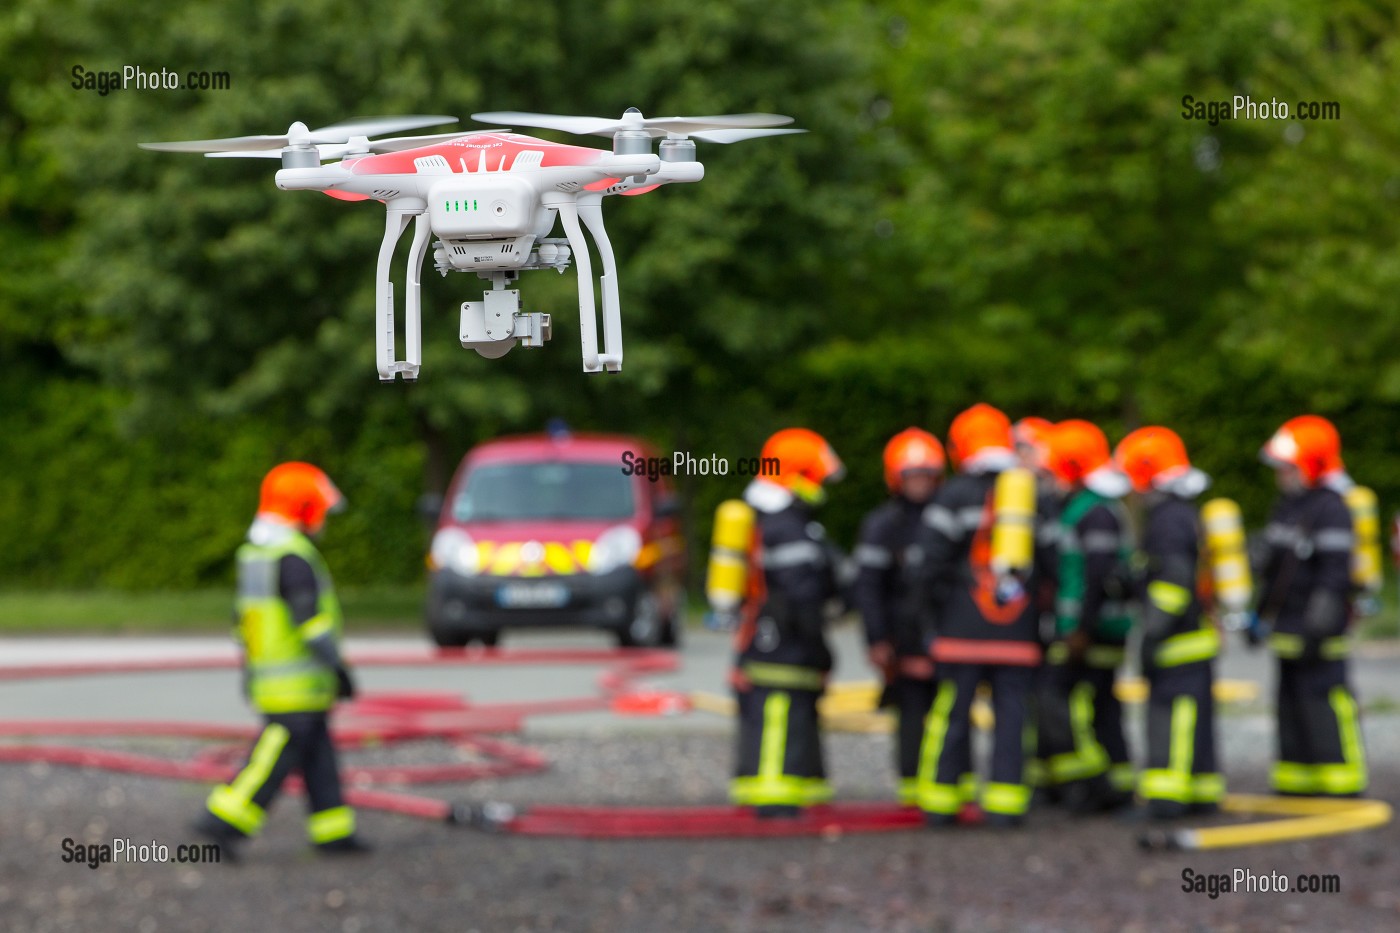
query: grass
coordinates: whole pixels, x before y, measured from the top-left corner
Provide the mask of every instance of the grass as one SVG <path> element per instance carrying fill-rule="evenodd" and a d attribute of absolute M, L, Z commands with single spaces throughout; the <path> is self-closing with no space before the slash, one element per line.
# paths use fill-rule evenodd
<path fill-rule="evenodd" d="M 205 589 L 189 591 L 155 592 L 92 591 L 0 591 L 0 634 L 40 634 L 82 632 L 107 634 L 128 633 L 157 633 L 224 634 L 231 627 L 233 593 L 225 589 Z M 340 592 L 348 628 L 353 632 L 367 629 L 413 631 L 423 626 L 423 585 L 357 587 Z"/>

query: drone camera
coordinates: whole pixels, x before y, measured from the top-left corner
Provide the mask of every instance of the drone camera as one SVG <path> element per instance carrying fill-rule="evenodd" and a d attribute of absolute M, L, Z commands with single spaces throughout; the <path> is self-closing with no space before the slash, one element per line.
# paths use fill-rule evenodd
<path fill-rule="evenodd" d="M 464 302 L 461 306 L 460 342 L 464 348 L 474 350 L 484 357 L 495 358 L 502 356 L 516 345 L 528 348 L 541 348 L 552 336 L 551 315 L 540 312 L 522 312 L 520 293 L 516 290 L 497 288 L 485 292 L 482 301 Z"/>

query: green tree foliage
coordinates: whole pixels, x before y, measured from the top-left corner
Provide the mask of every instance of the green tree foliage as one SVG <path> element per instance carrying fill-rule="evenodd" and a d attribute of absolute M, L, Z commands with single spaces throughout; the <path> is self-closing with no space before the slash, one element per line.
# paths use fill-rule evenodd
<path fill-rule="evenodd" d="M 788 0 L 512 3 L 346 2 L 120 5 L 107 0 L 16 0 L 0 14 L 0 368 L 0 454 L 0 585 L 186 585 L 225 579 L 261 473 L 276 458 L 305 457 L 327 466 L 354 505 L 327 537 L 346 575 L 364 582 L 414 579 L 424 540 L 412 507 L 474 442 L 562 416 L 578 428 L 643 434 L 661 449 L 747 457 L 774 428 L 802 423 L 828 434 L 852 470 L 827 512 L 840 540 L 882 494 L 878 453 L 891 433 L 914 423 L 942 433 L 956 411 L 982 398 L 1019 415 L 1093 418 L 1115 439 L 1137 424 L 1169 423 L 1256 523 L 1273 493 L 1254 452 L 1276 425 L 1306 409 L 1337 419 L 1356 475 L 1399 502 L 1397 315 L 1397 25 L 1394 7 L 1380 2 L 1080 0 L 848 0 L 823 6 Z M 607 116 L 634 104 L 651 115 L 766 110 L 792 114 L 811 134 L 702 149 L 707 181 L 608 203 L 608 226 L 621 262 L 628 363 L 621 377 L 579 373 L 574 275 L 528 274 L 520 283 L 529 308 L 554 313 L 554 344 L 489 362 L 456 346 L 457 307 L 483 287 L 469 275 L 425 279 L 424 377 L 418 385 L 379 385 L 374 370 L 373 277 L 383 209 L 274 189 L 270 162 L 145 153 L 137 141 L 281 132 L 295 119 L 317 126 L 358 114 L 519 109 Z M 74 67 L 229 71 L 234 86 L 225 92 L 74 91 Z M 1183 120 L 1182 97 L 1226 102 L 1234 96 L 1339 102 L 1340 121 Z M 699 544 L 716 501 L 739 492 L 739 480 L 683 480 Z"/>
<path fill-rule="evenodd" d="M 191 451 L 166 467 L 189 470 L 188 487 L 247 507 L 249 487 L 272 459 L 296 456 L 324 463 L 358 504 L 339 531 L 352 568 L 367 578 L 401 579 L 419 572 L 422 541 L 411 506 L 424 484 L 440 488 L 452 463 L 471 443 L 507 431 L 537 428 L 555 413 L 583 428 L 644 432 L 665 446 L 708 448 L 738 405 L 764 412 L 765 393 L 753 374 L 827 327 L 825 295 L 841 280 L 829 270 L 825 247 L 858 209 L 862 157 L 848 153 L 843 131 L 860 97 L 859 38 L 796 0 L 715 5 L 641 2 L 455 5 L 425 0 L 396 5 L 255 3 L 200 8 L 22 0 L 5 21 L 0 47 L 13 51 L 6 90 L 15 115 L 17 178 L 47 183 L 39 192 L 4 191 L 17 212 L 2 234 L 31 242 L 38 209 L 48 206 L 55 239 L 17 259 L 39 286 L 15 280 L 3 321 L 6 340 L 26 340 L 25 321 L 48 313 L 34 292 L 56 282 L 73 282 L 73 313 L 33 335 L 80 373 L 73 392 L 100 379 L 105 401 L 83 406 L 84 421 L 120 414 L 124 435 L 98 427 L 83 439 L 55 432 L 54 444 L 75 443 L 108 453 L 128 437 L 138 449 Z M 731 147 L 704 144 L 708 182 L 610 203 L 609 230 L 622 258 L 629 353 L 625 376 L 584 378 L 578 371 L 575 277 L 534 274 L 521 282 L 531 307 L 554 312 L 557 341 L 546 351 L 487 361 L 456 347 L 457 306 L 484 286 L 461 274 L 425 287 L 425 378 L 416 386 L 378 384 L 373 363 L 373 262 L 384 222 L 381 208 L 274 189 L 269 161 L 209 160 L 139 151 L 137 141 L 280 132 L 295 118 L 316 126 L 356 114 L 514 109 L 609 115 L 631 104 L 653 114 L 770 110 L 795 114 L 813 134 Z M 80 92 L 68 86 L 75 62 L 90 70 L 119 70 L 123 65 L 228 71 L 234 87 L 225 93 Z M 73 583 L 110 577 L 98 561 L 77 555 L 47 579 Z M 258 438 L 261 455 L 222 478 L 208 464 L 231 459 L 245 432 Z M 44 418 L 44 401 L 32 394 L 22 404 L 24 419 Z M 33 569 L 8 561 L 0 579 L 31 580 Z M 201 536 L 207 529 L 179 515 L 161 518 Z M 757 420 L 735 454 L 763 437 Z"/>

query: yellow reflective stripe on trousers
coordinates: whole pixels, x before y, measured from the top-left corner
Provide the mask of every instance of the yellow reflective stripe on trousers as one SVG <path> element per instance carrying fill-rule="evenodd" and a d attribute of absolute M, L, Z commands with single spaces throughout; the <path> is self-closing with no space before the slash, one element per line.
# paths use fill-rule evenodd
<path fill-rule="evenodd" d="M 233 781 L 230 788 L 233 793 L 244 800 L 249 800 L 267 780 L 278 759 L 290 738 L 290 732 L 286 727 L 278 723 L 270 723 L 265 728 L 251 752 L 248 764 Z"/>
<path fill-rule="evenodd" d="M 1204 773 L 1192 775 L 1191 781 L 1190 803 L 1218 803 L 1224 799 L 1226 787 L 1224 776 L 1219 773 Z"/>
<path fill-rule="evenodd" d="M 741 671 L 753 684 L 764 687 L 777 688 L 820 690 L 823 685 L 823 677 L 821 672 L 814 669 L 793 665 L 748 661 L 741 664 Z"/>
<path fill-rule="evenodd" d="M 314 844 L 321 844 L 349 837 L 355 832 L 355 815 L 353 809 L 347 806 L 339 806 L 316 812 L 309 815 L 307 819 L 307 830 L 310 841 Z"/>
<path fill-rule="evenodd" d="M 1023 816 L 1028 809 L 1030 798 L 1030 789 L 1023 785 L 997 783 L 991 782 L 982 789 L 981 802 L 982 809 L 989 813 Z"/>
<path fill-rule="evenodd" d="M 1164 640 L 1154 656 L 1154 661 L 1158 667 L 1172 667 L 1215 658 L 1219 654 L 1220 641 L 1218 633 L 1213 627 L 1203 628 L 1197 631 L 1172 636 Z"/>
<path fill-rule="evenodd" d="M 1368 780 L 1363 746 L 1360 733 L 1358 712 L 1355 700 L 1344 686 L 1336 686 L 1330 691 L 1329 702 L 1336 716 L 1343 759 L 1343 764 L 1319 765 L 1319 784 L 1323 792 L 1331 794 L 1345 794 L 1360 793 L 1365 790 Z"/>
<path fill-rule="evenodd" d="M 730 799 L 741 805 L 785 805 L 804 806 L 830 799 L 831 794 L 829 785 L 823 778 L 791 776 L 783 773 L 791 704 L 791 695 L 782 691 L 775 691 L 765 698 L 757 775 L 736 777 L 731 783 Z"/>
<path fill-rule="evenodd" d="M 1140 786 L 1140 792 L 1144 798 L 1186 803 L 1190 802 L 1192 785 L 1191 773 L 1194 757 L 1194 739 L 1197 717 L 1197 703 L 1191 696 L 1178 696 L 1173 701 L 1170 721 L 1169 742 L 1169 762 L 1166 768 L 1144 770 Z"/>
<path fill-rule="evenodd" d="M 778 805 L 807 806 L 831 800 L 832 793 L 829 783 L 823 778 L 806 778 L 783 775 L 776 778 L 763 778 L 755 776 L 744 776 L 733 779 L 730 786 L 730 800 L 736 804 L 748 806 Z"/>
<path fill-rule="evenodd" d="M 1278 761 L 1271 770 L 1271 784 L 1276 792 L 1307 795 L 1318 793 L 1317 775 L 1312 765 L 1288 761 Z"/>
<path fill-rule="evenodd" d="M 758 774 L 759 778 L 776 778 L 782 775 L 785 755 L 791 700 L 789 693 L 778 691 L 772 693 L 765 699 Z"/>
<path fill-rule="evenodd" d="M 1063 783 L 1095 777 L 1106 772 L 1109 764 L 1107 752 L 1098 741 L 1093 728 L 1093 699 L 1096 691 L 1092 684 L 1080 682 L 1071 689 L 1069 700 L 1069 713 L 1075 750 L 1053 756 L 1047 762 L 1050 774 L 1054 782 Z"/>
<path fill-rule="evenodd" d="M 253 836 L 260 832 L 265 819 L 265 811 L 259 806 L 240 796 L 227 785 L 217 785 L 206 800 L 206 806 L 209 812 L 248 836 Z"/>
<path fill-rule="evenodd" d="M 914 777 L 901 777 L 898 782 L 897 791 L 897 799 L 900 804 L 911 806 L 917 804 L 918 796 L 918 779 Z"/>
<path fill-rule="evenodd" d="M 1108 771 L 1108 776 L 1110 784 L 1114 789 L 1126 793 L 1130 793 L 1134 790 L 1136 777 L 1132 763 L 1124 762 L 1110 764 Z"/>
<path fill-rule="evenodd" d="M 958 785 L 936 783 L 938 763 L 942 753 L 950 715 L 956 699 L 956 685 L 950 681 L 943 681 L 939 686 L 934 703 L 926 717 L 917 781 L 917 803 L 923 811 L 944 814 L 956 814 L 961 806 L 961 793 Z"/>
<path fill-rule="evenodd" d="M 961 801 L 965 803 L 975 801 L 978 795 L 979 783 L 976 773 L 965 773 L 959 777 L 958 789 Z"/>
<path fill-rule="evenodd" d="M 1197 721 L 1197 705 L 1195 699 L 1189 696 L 1178 696 L 1173 700 L 1171 722 L 1170 769 L 1185 776 L 1191 774 L 1194 758 L 1194 738 Z"/>

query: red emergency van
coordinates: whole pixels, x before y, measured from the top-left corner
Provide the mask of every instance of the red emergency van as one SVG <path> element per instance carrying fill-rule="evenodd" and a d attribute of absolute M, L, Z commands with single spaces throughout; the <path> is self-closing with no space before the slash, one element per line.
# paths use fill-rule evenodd
<path fill-rule="evenodd" d="M 685 551 L 679 520 L 680 507 L 669 478 L 635 468 L 637 463 L 657 462 L 655 452 L 636 437 L 556 433 L 501 438 L 477 446 L 463 459 L 445 496 L 430 550 L 427 625 L 434 640 L 441 646 L 463 646 L 474 640 L 493 646 L 504 629 L 530 627 L 589 627 L 611 631 L 620 645 L 677 645 L 684 622 Z"/>

